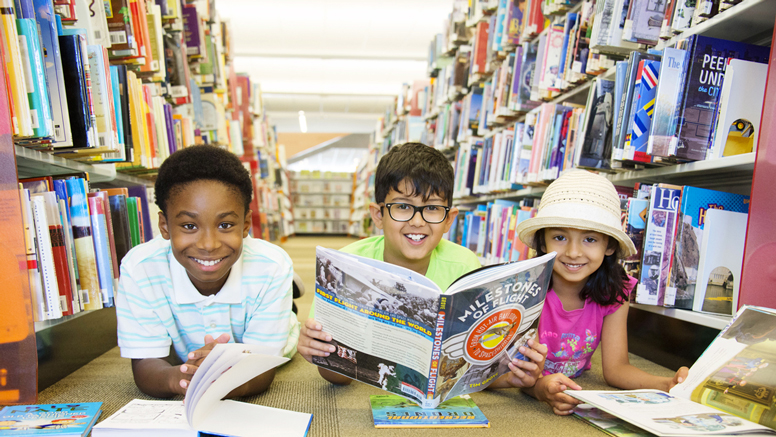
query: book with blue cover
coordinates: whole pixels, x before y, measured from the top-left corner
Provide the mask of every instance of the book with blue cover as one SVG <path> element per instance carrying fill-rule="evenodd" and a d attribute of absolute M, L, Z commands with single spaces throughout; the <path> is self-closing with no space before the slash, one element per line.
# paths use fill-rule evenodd
<path fill-rule="evenodd" d="M 639 82 L 638 101 L 632 125 L 631 135 L 629 147 L 626 151 L 626 159 L 641 162 L 651 162 L 651 157 L 647 152 L 649 132 L 652 121 L 652 116 L 654 112 L 655 98 L 657 88 L 659 71 L 661 62 L 654 60 L 643 60 L 643 68 L 641 68 L 641 77 Z"/>
<path fill-rule="evenodd" d="M 450 399 L 432 409 L 424 409 L 415 403 L 403 397 L 395 395 L 370 395 L 370 401 L 375 428 L 490 428 L 489 421 L 482 412 L 468 395 L 464 395 Z"/>
<path fill-rule="evenodd" d="M 48 404 L 7 406 L 0 409 L 0 436 L 44 436 L 77 437 L 86 436 L 100 416 L 102 402 L 88 402 L 84 403 Z"/>
<path fill-rule="evenodd" d="M 669 145 L 673 142 L 677 141 L 676 134 L 677 121 L 681 110 L 681 99 L 686 76 L 688 55 L 686 50 L 668 47 L 664 49 L 662 61 L 660 65 L 659 80 L 656 93 L 654 111 L 648 140 L 647 153 L 651 155 L 664 157 L 668 156 Z"/>

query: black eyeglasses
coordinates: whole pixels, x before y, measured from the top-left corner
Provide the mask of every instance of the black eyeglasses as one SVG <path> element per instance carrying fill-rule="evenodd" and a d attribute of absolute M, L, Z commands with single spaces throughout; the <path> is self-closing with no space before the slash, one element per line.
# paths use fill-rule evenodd
<path fill-rule="evenodd" d="M 385 206 L 388 210 L 390 216 L 394 221 L 401 222 L 406 222 L 411 220 L 419 211 L 423 220 L 430 224 L 435 224 L 443 222 L 447 217 L 450 207 L 438 205 L 433 205 L 417 206 L 405 203 L 386 203 Z"/>

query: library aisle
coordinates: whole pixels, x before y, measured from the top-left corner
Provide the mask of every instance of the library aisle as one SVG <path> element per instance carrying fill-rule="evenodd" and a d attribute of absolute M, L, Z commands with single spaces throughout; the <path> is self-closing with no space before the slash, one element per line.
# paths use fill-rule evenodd
<path fill-rule="evenodd" d="M 315 278 L 315 250 L 316 246 L 321 246 L 333 249 L 339 249 L 357 240 L 348 237 L 293 236 L 280 246 L 288 253 L 292 260 L 295 272 L 301 277 L 305 287 L 305 294 L 300 298 L 295 300 L 298 310 L 299 319 L 302 323 L 306 320 L 314 294 Z"/>

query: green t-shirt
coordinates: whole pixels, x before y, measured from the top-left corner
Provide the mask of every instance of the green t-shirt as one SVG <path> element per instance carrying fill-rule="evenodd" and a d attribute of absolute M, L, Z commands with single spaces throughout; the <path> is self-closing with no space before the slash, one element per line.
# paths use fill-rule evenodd
<path fill-rule="evenodd" d="M 457 278 L 482 266 L 477 257 L 471 250 L 444 239 L 443 238 L 432 252 L 428 269 L 425 276 L 439 286 L 443 293 Z M 374 236 L 354 242 L 341 249 L 342 252 L 353 254 L 377 260 L 383 261 L 384 245 L 384 236 Z"/>
<path fill-rule="evenodd" d="M 475 254 L 469 249 L 446 240 L 442 239 L 432 252 L 430 262 L 425 276 L 436 284 L 444 292 L 457 279 L 464 274 L 481 267 L 479 260 Z M 383 261 L 384 245 L 384 236 L 373 236 L 350 244 L 344 247 L 340 251 L 376 260 Z M 314 318 L 315 308 L 314 300 L 308 317 Z"/>

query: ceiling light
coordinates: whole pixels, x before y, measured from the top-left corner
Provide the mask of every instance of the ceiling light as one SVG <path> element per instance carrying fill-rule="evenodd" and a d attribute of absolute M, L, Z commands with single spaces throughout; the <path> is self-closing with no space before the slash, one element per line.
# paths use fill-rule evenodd
<path fill-rule="evenodd" d="M 298 111 L 299 117 L 300 132 L 305 133 L 307 132 L 307 124 L 305 115 L 304 111 Z"/>

